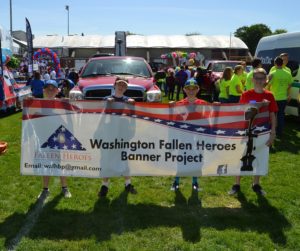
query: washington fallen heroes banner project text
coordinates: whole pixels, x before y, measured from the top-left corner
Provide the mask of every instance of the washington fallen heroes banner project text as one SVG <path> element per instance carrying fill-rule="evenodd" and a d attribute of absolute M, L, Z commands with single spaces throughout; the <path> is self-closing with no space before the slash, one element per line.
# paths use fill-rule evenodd
<path fill-rule="evenodd" d="M 269 115 L 267 107 L 260 103 L 248 105 L 234 104 L 221 105 L 217 104 L 209 105 L 178 105 L 143 103 L 128 104 L 115 102 L 93 101 L 44 100 L 34 99 L 25 101 L 23 109 L 22 132 L 21 174 L 26 175 L 90 177 L 91 178 L 127 176 L 225 176 L 248 175 L 267 175 L 268 168 L 269 149 L 265 144 L 269 137 Z M 246 115 L 254 105 L 258 112 L 250 128 L 254 135 L 250 145 L 249 140 L 249 119 Z"/>

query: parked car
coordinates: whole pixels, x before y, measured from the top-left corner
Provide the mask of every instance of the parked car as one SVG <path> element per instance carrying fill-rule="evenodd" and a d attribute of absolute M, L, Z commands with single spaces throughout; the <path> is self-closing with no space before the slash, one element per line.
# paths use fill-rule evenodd
<path fill-rule="evenodd" d="M 215 83 L 216 81 L 222 77 L 223 72 L 226 67 L 231 67 L 232 69 L 242 61 L 231 61 L 219 60 L 215 60 L 213 61 L 208 61 L 206 65 L 206 67 L 210 75 L 210 79 L 211 83 Z"/>
<path fill-rule="evenodd" d="M 240 64 L 241 61 L 218 60 L 217 60 L 211 60 L 213 61 L 208 61 L 206 64 L 206 68 L 208 72 L 209 76 L 210 88 L 210 95 L 212 95 L 212 100 L 214 101 L 218 101 L 219 90 L 216 87 L 216 83 L 222 76 L 223 72 L 226 67 L 231 67 L 233 70 L 236 65 Z"/>
<path fill-rule="evenodd" d="M 105 57 L 91 57 L 80 73 L 80 77 L 77 85 L 71 90 L 69 95 L 70 99 L 75 99 L 100 100 L 107 96 L 114 94 L 114 83 L 117 76 L 122 76 L 127 78 L 129 83 L 128 88 L 125 95 L 138 101 L 157 102 L 161 102 L 161 91 L 155 83 L 152 71 L 150 66 L 143 58 L 135 57 L 126 57 L 111 56 Z"/>
<path fill-rule="evenodd" d="M 23 100 L 26 96 L 31 96 L 31 91 L 30 86 L 26 86 L 26 84 L 22 83 L 17 83 L 13 77 L 12 73 L 6 68 L 4 68 L 3 74 L 3 78 L 1 75 L 0 78 L 0 112 L 5 112 L 14 111 L 17 109 L 21 109 Z"/>

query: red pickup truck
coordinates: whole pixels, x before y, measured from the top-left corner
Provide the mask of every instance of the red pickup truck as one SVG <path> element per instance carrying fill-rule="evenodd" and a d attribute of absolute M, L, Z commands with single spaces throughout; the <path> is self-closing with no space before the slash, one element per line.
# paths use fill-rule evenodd
<path fill-rule="evenodd" d="M 129 83 L 128 88 L 125 95 L 134 99 L 137 101 L 152 102 L 161 102 L 161 91 L 155 82 L 151 68 L 147 62 L 143 58 L 122 56 L 100 56 L 98 57 L 94 57 L 90 59 L 81 71 L 78 85 L 71 90 L 69 95 L 70 99 L 77 100 L 83 99 L 90 100 L 100 100 L 107 96 L 114 95 L 114 83 L 117 76 L 122 76 L 127 78 Z"/>

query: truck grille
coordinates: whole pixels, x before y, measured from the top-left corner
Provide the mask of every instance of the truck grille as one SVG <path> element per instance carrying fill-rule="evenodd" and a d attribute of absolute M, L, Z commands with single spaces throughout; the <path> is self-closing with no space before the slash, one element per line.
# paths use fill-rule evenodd
<path fill-rule="evenodd" d="M 98 89 L 94 90 L 88 90 L 85 94 L 85 98 L 88 99 L 102 99 L 107 96 L 110 96 L 111 94 L 111 89 Z"/>
<path fill-rule="evenodd" d="M 127 89 L 124 95 L 132 98 L 136 101 L 145 101 L 144 92 L 141 90 L 139 90 Z"/>
<path fill-rule="evenodd" d="M 89 87 L 88 89 L 84 91 L 85 100 L 86 99 L 93 100 L 100 100 L 107 96 L 108 96 L 112 95 L 113 91 L 113 89 L 111 88 L 96 88 L 94 89 Z M 124 95 L 132 98 L 136 101 L 145 101 L 146 99 L 145 91 L 141 88 L 131 88 L 129 87 L 126 91 Z"/>

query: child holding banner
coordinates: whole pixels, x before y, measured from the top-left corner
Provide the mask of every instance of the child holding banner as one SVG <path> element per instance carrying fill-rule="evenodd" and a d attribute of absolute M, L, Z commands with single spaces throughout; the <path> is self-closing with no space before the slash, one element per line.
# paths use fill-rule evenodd
<path fill-rule="evenodd" d="M 197 98 L 197 95 L 200 89 L 199 85 L 198 85 L 196 80 L 193 78 L 189 79 L 185 83 L 183 90 L 185 93 L 187 97 L 177 102 L 176 101 L 176 105 L 185 105 L 194 104 L 196 105 L 207 104 L 209 103 L 205 101 Z M 180 177 L 176 176 L 171 188 L 172 191 L 176 191 L 179 189 L 179 185 Z M 192 189 L 196 191 L 200 191 L 200 190 L 197 177 L 193 177 L 192 180 Z M 175 102 L 170 102 L 170 104 L 175 104 Z"/>
<path fill-rule="evenodd" d="M 249 90 L 243 93 L 240 99 L 240 103 L 261 102 L 268 102 L 268 108 L 270 115 L 271 130 L 269 139 L 265 144 L 270 147 L 273 143 L 276 135 L 275 131 L 276 123 L 276 119 L 275 114 L 278 110 L 277 104 L 273 95 L 270 91 L 265 90 L 264 87 L 266 84 L 267 79 L 267 75 L 266 71 L 262 68 L 256 68 L 253 73 L 253 77 L 254 89 Z M 262 188 L 259 183 L 260 176 L 254 176 L 253 181 L 252 187 L 253 191 L 260 195 L 265 195 L 266 193 Z M 236 183 L 232 187 L 232 189 L 227 193 L 230 195 L 237 194 L 240 190 L 240 184 L 241 176 L 236 176 Z"/>
<path fill-rule="evenodd" d="M 43 97 L 47 99 L 55 99 L 55 98 L 59 91 L 57 82 L 54 80 L 47 80 L 45 84 L 43 90 Z M 50 177 L 48 176 L 43 176 L 43 190 L 38 197 L 41 198 L 46 198 L 49 194 L 50 192 L 48 186 Z M 68 188 L 67 183 L 67 178 L 62 176 L 60 176 L 61 183 L 62 189 L 62 193 L 65 198 L 71 198 L 72 195 L 71 194 Z"/>
<path fill-rule="evenodd" d="M 115 94 L 111 96 L 106 97 L 105 99 L 109 102 L 115 102 L 113 101 L 122 102 L 127 102 L 132 104 L 136 101 L 135 100 L 124 95 L 125 91 L 127 90 L 128 84 L 128 80 L 125 78 L 117 77 L 114 84 Z M 110 178 L 107 177 L 103 178 L 103 180 L 102 185 L 98 194 L 99 197 L 106 197 L 107 194 L 109 189 L 109 179 Z M 133 185 L 131 183 L 131 179 L 129 176 L 125 176 L 125 191 L 132 194 L 137 194 L 137 192 Z"/>

